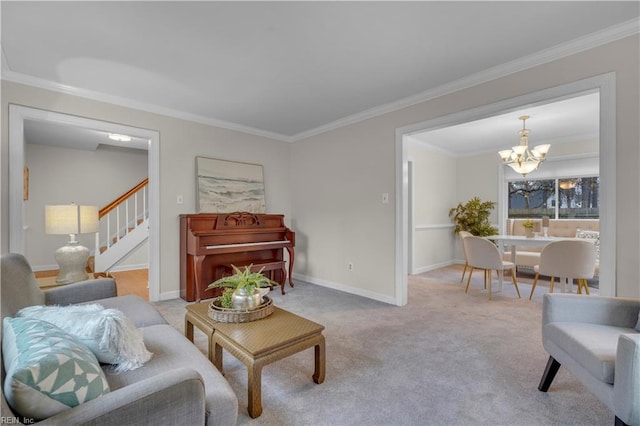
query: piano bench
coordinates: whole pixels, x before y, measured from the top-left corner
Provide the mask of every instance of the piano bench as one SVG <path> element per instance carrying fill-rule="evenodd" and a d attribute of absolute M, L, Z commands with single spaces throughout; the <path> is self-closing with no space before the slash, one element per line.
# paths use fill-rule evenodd
<path fill-rule="evenodd" d="M 271 279 L 277 281 L 273 279 L 273 271 L 281 271 L 281 279 L 278 280 L 283 296 L 285 293 L 286 274 L 285 261 L 282 260 L 272 259 L 271 260 L 267 260 L 252 262 L 250 270 L 252 272 L 256 272 L 261 271 Z M 233 275 L 234 271 L 232 265 L 222 265 L 223 271 L 223 276 Z M 250 265 L 239 265 L 235 265 L 238 269 L 243 269 Z M 273 290 L 272 286 L 269 287 Z"/>

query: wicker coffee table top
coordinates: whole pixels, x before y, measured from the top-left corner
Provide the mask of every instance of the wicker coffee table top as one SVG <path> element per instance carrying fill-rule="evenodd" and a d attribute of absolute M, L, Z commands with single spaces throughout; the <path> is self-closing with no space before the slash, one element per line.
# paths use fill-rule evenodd
<path fill-rule="evenodd" d="M 197 316 L 218 333 L 227 337 L 255 357 L 282 347 L 294 342 L 322 332 L 324 330 L 324 326 L 275 306 L 272 314 L 262 319 L 245 323 L 228 323 L 216 322 L 208 316 L 209 301 L 186 306 L 188 310 Z"/>

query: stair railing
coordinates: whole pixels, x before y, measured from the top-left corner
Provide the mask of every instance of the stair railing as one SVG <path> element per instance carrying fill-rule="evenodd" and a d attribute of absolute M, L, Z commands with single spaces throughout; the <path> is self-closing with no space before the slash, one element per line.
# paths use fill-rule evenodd
<path fill-rule="evenodd" d="M 100 231 L 96 233 L 96 238 L 95 257 L 107 250 L 148 219 L 148 211 L 147 204 L 149 179 L 145 179 L 98 211 L 99 215 Z M 100 234 L 106 236 L 102 242 Z"/>

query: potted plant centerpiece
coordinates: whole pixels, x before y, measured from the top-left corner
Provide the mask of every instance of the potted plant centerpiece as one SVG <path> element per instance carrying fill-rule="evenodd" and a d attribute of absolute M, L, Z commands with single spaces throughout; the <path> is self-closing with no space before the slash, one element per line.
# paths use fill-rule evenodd
<path fill-rule="evenodd" d="M 272 286 L 277 286 L 280 284 L 274 281 L 262 274 L 263 268 L 256 272 L 252 272 L 252 265 L 247 266 L 242 270 L 234 265 L 231 265 L 235 272 L 233 275 L 223 277 L 210 284 L 206 289 L 219 288 L 226 288 L 220 299 L 221 307 L 245 311 L 258 308 L 261 304 L 263 295 L 260 289 Z"/>
<path fill-rule="evenodd" d="M 523 220 L 522 225 L 525 231 L 525 234 L 527 238 L 533 238 L 534 234 L 534 227 L 535 225 L 533 221 L 529 219 L 528 219 L 524 221 Z"/>

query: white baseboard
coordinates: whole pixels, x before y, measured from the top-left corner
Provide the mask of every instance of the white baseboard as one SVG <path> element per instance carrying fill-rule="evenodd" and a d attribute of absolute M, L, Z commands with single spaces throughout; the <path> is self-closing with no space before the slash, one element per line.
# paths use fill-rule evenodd
<path fill-rule="evenodd" d="M 300 280 L 312 284 L 337 290 L 375 300 L 386 303 L 395 305 L 396 302 L 394 298 L 365 290 L 360 288 L 356 288 L 339 283 L 324 280 L 300 274 L 294 273 L 293 276 L 294 280 Z"/>
<path fill-rule="evenodd" d="M 464 260 L 462 260 L 454 259 L 454 260 L 443 262 L 437 264 L 433 264 L 421 267 L 415 269 L 412 275 L 416 275 L 444 267 L 457 264 L 465 264 Z"/>
<path fill-rule="evenodd" d="M 119 272 L 132 270 L 147 269 L 148 269 L 148 264 L 134 264 L 130 265 L 115 266 L 108 272 Z"/>
<path fill-rule="evenodd" d="M 119 272 L 124 271 L 144 269 L 148 269 L 148 264 L 134 264 L 130 265 L 114 266 L 109 272 Z M 59 264 L 53 264 L 51 265 L 47 265 L 33 266 L 31 271 L 37 272 L 44 271 L 59 270 Z"/>
<path fill-rule="evenodd" d="M 176 291 L 171 291 L 160 293 L 160 301 L 176 299 L 180 297 L 180 291 L 178 290 L 174 290 Z"/>
<path fill-rule="evenodd" d="M 52 265 L 47 265 L 33 266 L 31 267 L 33 272 L 48 271 L 54 270 L 58 270 L 59 269 L 59 265 L 58 264 L 54 264 Z"/>

